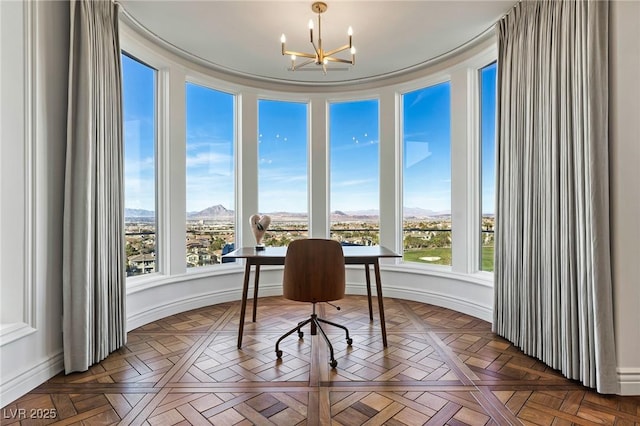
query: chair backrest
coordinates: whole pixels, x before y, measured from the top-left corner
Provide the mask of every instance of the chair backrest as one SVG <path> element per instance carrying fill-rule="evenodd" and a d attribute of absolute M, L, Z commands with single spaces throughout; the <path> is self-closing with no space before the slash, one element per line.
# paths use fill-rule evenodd
<path fill-rule="evenodd" d="M 325 239 L 303 239 L 291 241 L 286 252 L 283 280 L 283 296 L 290 300 L 309 302 L 318 302 L 338 300 L 344 297 L 345 291 L 345 262 L 342 247 L 339 242 Z"/>

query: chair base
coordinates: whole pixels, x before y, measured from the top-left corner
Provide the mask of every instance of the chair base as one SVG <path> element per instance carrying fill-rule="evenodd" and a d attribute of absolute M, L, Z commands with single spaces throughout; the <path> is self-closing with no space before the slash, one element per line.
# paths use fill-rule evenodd
<path fill-rule="evenodd" d="M 279 360 L 282 356 L 283 352 L 279 349 L 279 345 L 282 340 L 297 331 L 299 338 L 302 338 L 304 334 L 300 329 L 307 324 L 311 324 L 311 334 L 315 335 L 317 330 L 319 330 L 326 343 L 329 348 L 330 354 L 330 365 L 333 369 L 337 367 L 337 362 L 334 357 L 334 352 L 333 347 L 326 334 L 319 323 L 327 324 L 343 329 L 346 334 L 346 341 L 349 346 L 353 343 L 352 338 L 350 338 L 348 329 L 344 326 L 317 317 L 315 310 L 307 320 L 301 322 L 294 328 L 279 338 L 275 346 L 276 355 Z"/>

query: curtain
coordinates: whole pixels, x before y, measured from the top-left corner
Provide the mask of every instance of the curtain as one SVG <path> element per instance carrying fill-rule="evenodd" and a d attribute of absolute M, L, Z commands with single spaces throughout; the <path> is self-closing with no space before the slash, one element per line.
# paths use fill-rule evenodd
<path fill-rule="evenodd" d="M 603 393 L 617 393 L 609 237 L 608 144 L 608 2 L 582 0 L 521 1 L 498 24 L 498 62 L 497 207 L 494 330 L 521 348 L 526 354 L 536 357 L 565 375 Z"/>
<path fill-rule="evenodd" d="M 68 101 L 63 244 L 63 328 L 64 362 L 66 373 L 86 370 L 126 343 L 123 193 L 123 153 L 121 61 L 118 33 L 118 6 L 110 1 L 76 0 L 71 2 L 69 82 Z"/>

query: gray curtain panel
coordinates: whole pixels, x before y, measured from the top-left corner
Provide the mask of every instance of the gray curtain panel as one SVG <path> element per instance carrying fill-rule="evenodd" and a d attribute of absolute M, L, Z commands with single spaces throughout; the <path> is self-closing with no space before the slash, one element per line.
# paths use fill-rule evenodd
<path fill-rule="evenodd" d="M 521 1 L 498 24 L 497 214 L 494 331 L 563 374 L 603 393 L 617 393 L 609 238 L 608 147 L 608 5 L 606 1 Z"/>
<path fill-rule="evenodd" d="M 68 119 L 65 182 L 63 259 L 63 327 L 64 363 L 66 372 L 83 371 L 126 343 L 126 332 L 123 206 L 123 152 L 121 63 L 118 30 L 118 6 L 110 1 L 79 0 L 71 2 Z"/>

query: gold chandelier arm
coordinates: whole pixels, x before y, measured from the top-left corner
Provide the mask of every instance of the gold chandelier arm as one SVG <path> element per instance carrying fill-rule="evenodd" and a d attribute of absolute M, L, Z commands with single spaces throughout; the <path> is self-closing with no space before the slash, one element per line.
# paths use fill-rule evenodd
<path fill-rule="evenodd" d="M 310 58 L 315 60 L 316 56 L 314 54 L 298 52 L 294 51 L 290 51 L 286 50 L 288 51 L 283 51 L 283 55 L 294 55 L 298 57 Z"/>
<path fill-rule="evenodd" d="M 292 65 L 291 70 L 293 71 L 296 69 L 301 68 L 307 65 L 315 63 L 315 57 L 314 59 L 310 59 L 298 65 Z"/>
<path fill-rule="evenodd" d="M 312 41 L 311 43 L 314 49 L 315 53 L 316 56 L 318 57 L 322 56 L 320 55 L 320 51 L 319 49 L 316 45 L 315 42 Z"/>
<path fill-rule="evenodd" d="M 335 54 L 351 48 L 352 47 L 348 44 L 345 45 L 341 47 L 324 53 L 324 56 L 327 57 L 331 56 Z"/>
<path fill-rule="evenodd" d="M 355 61 L 351 60 L 341 59 L 342 58 L 326 57 L 325 55 L 325 59 L 330 62 L 336 62 L 349 64 L 353 65 Z"/>
<path fill-rule="evenodd" d="M 315 63 L 315 59 L 310 59 L 302 63 L 298 66 L 299 67 L 297 68 L 302 67 L 306 65 Z"/>

